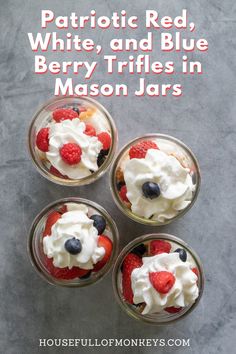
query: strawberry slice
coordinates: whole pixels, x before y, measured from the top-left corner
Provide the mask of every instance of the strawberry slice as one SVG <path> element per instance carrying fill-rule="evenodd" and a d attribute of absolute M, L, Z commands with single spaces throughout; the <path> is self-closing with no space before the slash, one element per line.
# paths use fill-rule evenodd
<path fill-rule="evenodd" d="M 40 151 L 47 152 L 49 148 L 49 128 L 43 128 L 37 133 L 36 140 L 36 145 Z"/>
<path fill-rule="evenodd" d="M 51 235 L 51 229 L 54 224 L 61 218 L 61 214 L 58 212 L 54 211 L 52 212 L 48 215 L 47 220 L 45 226 L 44 232 L 43 233 L 43 237 Z"/>
<path fill-rule="evenodd" d="M 170 253 L 171 248 L 171 244 L 169 242 L 161 240 L 154 240 L 150 242 L 150 251 L 151 255 L 155 255 L 163 253 Z"/>
<path fill-rule="evenodd" d="M 193 273 L 195 273 L 196 276 L 199 277 L 199 273 L 197 268 L 196 267 L 191 269 Z"/>
<path fill-rule="evenodd" d="M 83 269 L 82 269 L 78 267 L 72 267 L 70 270 L 68 267 L 62 268 L 55 267 L 53 264 L 53 259 L 51 258 L 46 257 L 46 266 L 50 274 L 54 277 L 58 279 L 63 279 L 67 280 L 71 279 L 78 278 L 82 277 L 87 274 L 91 270 Z"/>
<path fill-rule="evenodd" d="M 140 257 L 133 253 L 129 253 L 125 258 L 123 262 L 122 269 L 122 283 L 123 295 L 125 299 L 125 300 L 131 304 L 133 304 L 133 292 L 131 284 L 131 274 L 133 270 L 142 266 L 142 260 Z"/>
<path fill-rule="evenodd" d="M 67 176 L 60 173 L 55 167 L 51 165 L 49 172 L 57 177 L 67 179 L 69 178 Z"/>
<path fill-rule="evenodd" d="M 178 308 L 173 306 L 172 307 L 168 307 L 163 310 L 167 311 L 169 313 L 173 313 L 171 314 L 176 313 L 177 313 L 181 311 L 182 309 L 182 307 L 178 307 Z"/>
<path fill-rule="evenodd" d="M 103 247 L 105 250 L 105 254 L 101 260 L 94 265 L 94 267 L 93 271 L 98 271 L 107 263 L 110 258 L 112 252 L 113 246 L 113 244 L 109 237 L 108 237 L 104 235 L 100 235 L 98 239 L 98 247 Z"/>
<path fill-rule="evenodd" d="M 127 189 L 126 185 L 123 185 L 120 190 L 119 193 L 120 198 L 125 202 L 129 202 L 129 200 L 127 196 Z"/>

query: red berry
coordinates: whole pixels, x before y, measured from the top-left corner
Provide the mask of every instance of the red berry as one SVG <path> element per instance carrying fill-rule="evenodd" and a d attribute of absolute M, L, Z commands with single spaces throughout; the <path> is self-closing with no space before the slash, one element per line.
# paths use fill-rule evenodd
<path fill-rule="evenodd" d="M 127 189 L 126 185 L 123 185 L 120 190 L 119 193 L 121 199 L 126 202 L 129 202 L 129 199 L 127 197 Z"/>
<path fill-rule="evenodd" d="M 123 295 L 126 301 L 130 303 L 131 305 L 133 302 L 133 293 L 131 285 L 131 274 L 134 269 L 139 268 L 142 266 L 142 260 L 140 257 L 133 253 L 129 253 L 125 258 L 123 262 L 122 269 L 122 283 Z"/>
<path fill-rule="evenodd" d="M 63 279 L 67 280 L 77 278 L 79 278 L 85 275 L 90 271 L 86 269 L 82 269 L 78 267 L 72 267 L 70 270 L 68 267 L 62 268 L 55 267 L 53 264 L 53 259 L 51 258 L 46 257 L 46 266 L 50 274 L 54 277 L 58 279 Z"/>
<path fill-rule="evenodd" d="M 102 132 L 97 135 L 98 140 L 103 144 L 103 150 L 108 150 L 110 148 L 111 144 L 111 136 L 106 132 Z"/>
<path fill-rule="evenodd" d="M 198 269 L 196 267 L 191 269 L 196 275 L 198 278 L 199 274 Z"/>
<path fill-rule="evenodd" d="M 164 294 L 168 293 L 173 286 L 175 282 L 175 278 L 173 274 L 169 272 L 165 271 L 161 271 L 159 272 L 153 272 L 149 273 L 149 279 L 154 288 L 159 292 L 159 293 Z"/>
<path fill-rule="evenodd" d="M 95 128 L 91 125 L 90 124 L 86 124 L 86 128 L 84 132 L 86 135 L 91 136 L 96 136 L 96 132 Z"/>
<path fill-rule="evenodd" d="M 182 307 L 177 307 L 179 308 L 175 307 L 171 306 L 173 307 L 168 307 L 163 310 L 167 311 L 169 313 L 177 313 L 181 311 L 182 309 Z"/>
<path fill-rule="evenodd" d="M 52 113 L 53 118 L 57 123 L 67 119 L 73 120 L 74 118 L 78 118 L 79 116 L 77 112 L 72 109 L 68 108 L 59 108 L 61 109 L 57 109 Z"/>
<path fill-rule="evenodd" d="M 49 148 L 49 128 L 42 128 L 38 133 L 36 137 L 36 145 L 40 151 L 47 152 Z"/>
<path fill-rule="evenodd" d="M 105 249 L 105 253 L 102 259 L 94 265 L 94 267 L 93 271 L 97 271 L 101 269 L 108 261 L 109 260 L 112 253 L 113 245 L 113 244 L 109 237 L 108 237 L 104 235 L 100 235 L 98 238 L 98 247 L 102 247 Z"/>
<path fill-rule="evenodd" d="M 150 242 L 150 253 L 151 255 L 155 255 L 163 253 L 169 253 L 171 249 L 171 244 L 169 242 L 161 240 L 154 240 Z"/>
<path fill-rule="evenodd" d="M 62 214 L 63 214 L 67 212 L 68 212 L 68 210 L 67 205 L 63 205 L 59 208 L 59 212 Z"/>
<path fill-rule="evenodd" d="M 54 224 L 61 218 L 61 214 L 58 212 L 54 211 L 52 212 L 48 215 L 44 230 L 43 234 L 43 238 L 45 236 L 50 236 L 51 234 L 51 229 Z"/>
<path fill-rule="evenodd" d="M 55 167 L 51 165 L 50 170 L 49 168 L 50 173 L 60 178 L 68 179 L 69 178 L 65 175 L 62 175 Z"/>
<path fill-rule="evenodd" d="M 66 143 L 68 144 L 64 144 L 60 149 L 60 154 L 64 162 L 70 165 L 78 164 L 79 163 L 81 159 L 82 151 L 79 145 L 74 143 Z"/>
<path fill-rule="evenodd" d="M 148 140 L 146 141 L 142 141 L 138 143 L 130 148 L 129 153 L 130 159 L 135 158 L 145 158 L 146 154 L 149 149 L 158 149 L 158 147 L 156 143 L 152 141 L 148 141 Z"/>

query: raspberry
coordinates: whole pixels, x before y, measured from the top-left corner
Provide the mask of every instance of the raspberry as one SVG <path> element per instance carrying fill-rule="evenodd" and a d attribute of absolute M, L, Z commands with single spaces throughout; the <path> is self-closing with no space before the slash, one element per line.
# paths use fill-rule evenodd
<path fill-rule="evenodd" d="M 51 258 L 46 257 L 46 266 L 50 274 L 54 277 L 58 279 L 63 279 L 68 280 L 82 277 L 83 276 L 89 272 L 89 270 L 78 268 L 80 267 L 72 267 L 70 270 L 68 267 L 62 268 L 58 268 L 53 265 L 53 259 Z"/>
<path fill-rule="evenodd" d="M 143 141 L 138 143 L 130 148 L 129 153 L 130 159 L 135 158 L 145 158 L 146 154 L 149 149 L 158 149 L 158 147 L 156 143 L 152 141 L 150 141 L 146 140 L 148 141 Z"/>
<path fill-rule="evenodd" d="M 86 124 L 86 128 L 84 132 L 84 134 L 88 135 L 89 136 L 96 136 L 96 132 L 95 128 L 91 125 L 90 124 Z"/>
<path fill-rule="evenodd" d="M 51 165 L 50 170 L 49 168 L 50 173 L 60 178 L 68 179 L 69 178 L 65 175 L 62 175 L 55 167 Z"/>
<path fill-rule="evenodd" d="M 177 313 L 181 311 L 182 309 L 182 307 L 177 307 L 179 308 L 175 307 L 171 306 L 173 307 L 168 307 L 163 310 L 167 311 L 169 313 Z"/>
<path fill-rule="evenodd" d="M 68 144 L 64 144 L 60 149 L 60 154 L 62 158 L 63 161 L 67 164 L 72 165 L 77 164 L 79 163 L 81 159 L 82 151 L 79 145 L 74 143 L 66 143 Z"/>
<path fill-rule="evenodd" d="M 173 274 L 169 272 L 165 271 L 161 271 L 159 272 L 153 272 L 149 273 L 149 279 L 154 288 L 159 292 L 159 293 L 164 294 L 168 293 L 173 286 L 175 282 L 175 278 Z"/>
<path fill-rule="evenodd" d="M 36 145 L 40 151 L 47 152 L 49 148 L 49 128 L 42 128 L 38 133 L 36 139 Z"/>
<path fill-rule="evenodd" d="M 111 136 L 106 132 L 102 132 L 97 135 L 98 140 L 103 144 L 103 150 L 108 150 L 110 148 L 111 144 Z"/>
<path fill-rule="evenodd" d="M 142 259 L 134 253 L 129 253 L 125 258 L 123 262 L 122 269 L 122 283 L 123 295 L 126 301 L 130 303 L 131 305 L 133 302 L 133 293 L 131 285 L 131 274 L 134 269 L 139 268 L 142 266 Z"/>
<path fill-rule="evenodd" d="M 171 244 L 169 242 L 161 240 L 155 240 L 150 242 L 150 253 L 151 255 L 155 255 L 163 253 L 170 253 L 171 248 Z"/>
<path fill-rule="evenodd" d="M 127 189 L 126 185 L 123 185 L 120 190 L 119 193 L 121 199 L 125 202 L 129 202 L 129 199 L 127 197 Z"/>
<path fill-rule="evenodd" d="M 77 112 L 72 109 L 66 108 L 59 108 L 61 109 L 57 109 L 52 113 L 53 118 L 57 123 L 67 119 L 73 120 L 74 118 L 78 118 L 79 116 Z"/>
<path fill-rule="evenodd" d="M 112 241 L 108 237 L 104 235 L 100 235 L 98 239 L 98 247 L 102 247 L 105 249 L 105 253 L 103 257 L 100 261 L 96 263 L 93 270 L 96 271 L 100 270 L 108 261 L 110 259 L 113 247 L 113 245 Z"/>

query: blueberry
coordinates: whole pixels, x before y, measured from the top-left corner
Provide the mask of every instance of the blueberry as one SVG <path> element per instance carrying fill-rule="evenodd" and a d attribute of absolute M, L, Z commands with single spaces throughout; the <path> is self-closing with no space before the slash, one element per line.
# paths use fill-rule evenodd
<path fill-rule="evenodd" d="M 99 215 L 93 215 L 89 218 L 92 219 L 94 221 L 93 224 L 93 226 L 97 229 L 98 233 L 98 235 L 101 235 L 105 229 L 106 227 L 106 221 L 103 216 Z"/>
<path fill-rule="evenodd" d="M 187 258 L 187 254 L 185 250 L 181 248 L 179 248 L 174 251 L 175 252 L 179 253 L 179 258 L 184 262 L 186 262 Z"/>
<path fill-rule="evenodd" d="M 65 248 L 70 254 L 75 255 L 81 252 L 82 248 L 82 246 L 80 240 L 74 237 L 70 239 L 68 239 L 65 243 Z"/>
<path fill-rule="evenodd" d="M 159 197 L 161 192 L 160 193 L 160 189 L 157 183 L 151 182 L 145 182 L 142 186 L 142 190 L 145 197 L 148 198 L 153 199 Z"/>
<path fill-rule="evenodd" d="M 79 109 L 76 107 L 71 108 L 74 109 L 72 110 L 78 113 L 79 116 L 80 112 Z"/>
<path fill-rule="evenodd" d="M 132 250 L 132 254 L 133 253 L 139 256 L 143 256 L 143 255 L 146 251 L 146 246 L 143 244 L 141 244 L 139 245 Z"/>
<path fill-rule="evenodd" d="M 104 162 L 105 162 L 106 158 L 104 154 L 103 155 L 103 150 L 101 150 L 97 158 L 97 164 L 99 168 Z"/>
<path fill-rule="evenodd" d="M 103 149 L 100 151 L 101 155 L 106 156 L 108 155 L 109 151 L 109 149 L 105 150 Z"/>

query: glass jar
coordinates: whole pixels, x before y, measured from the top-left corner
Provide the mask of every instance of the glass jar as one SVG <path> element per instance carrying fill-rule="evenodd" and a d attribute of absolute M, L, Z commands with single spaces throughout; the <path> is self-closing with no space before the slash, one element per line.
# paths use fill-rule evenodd
<path fill-rule="evenodd" d="M 103 207 L 91 201 L 85 199 L 69 197 L 71 198 L 60 199 L 54 202 L 45 207 L 36 217 L 33 222 L 29 233 L 28 242 L 28 251 L 30 258 L 32 264 L 40 276 L 50 284 L 71 287 L 83 287 L 94 283 L 103 278 L 109 271 L 113 265 L 117 255 L 118 250 L 119 236 L 115 222 Z M 77 210 L 78 206 L 84 206 L 89 219 L 93 215 L 102 216 L 106 223 L 105 229 L 102 233 L 103 241 L 105 236 L 105 245 L 106 257 L 108 252 L 109 254 L 104 265 L 98 265 L 99 261 L 94 264 L 94 269 L 78 271 L 79 277 L 75 277 L 73 272 L 69 271 L 68 267 L 64 268 L 56 268 L 53 264 L 54 256 L 50 258 L 45 254 L 45 243 L 44 236 L 53 237 L 47 234 L 53 234 L 52 225 L 67 212 L 73 210 Z M 62 225 L 58 227 L 63 228 L 63 232 L 54 244 L 60 251 L 64 252 L 63 257 L 69 257 L 65 250 L 65 246 L 59 244 L 61 238 L 64 245 L 64 236 L 71 232 L 71 223 L 67 224 L 65 220 Z M 82 242 L 82 250 L 88 248 L 94 241 L 90 239 L 89 243 L 86 243 L 86 237 Z M 98 247 L 100 247 L 98 239 L 101 237 L 99 235 L 97 239 L 96 253 Z M 50 215 L 54 218 L 53 223 L 49 219 Z M 48 231 L 48 221 L 50 225 L 50 231 Z M 73 254 L 70 259 L 73 261 Z M 86 218 L 86 222 L 88 223 L 86 216 L 82 216 Z M 89 259 L 93 259 L 91 255 Z M 74 231 L 71 236 L 74 236 Z M 77 269 L 72 268 L 77 272 Z M 93 255 L 96 254 L 94 250 Z M 76 233 L 79 234 L 77 229 Z"/>
<path fill-rule="evenodd" d="M 197 198 L 199 192 L 201 176 L 199 166 L 195 156 L 187 146 L 180 141 L 170 136 L 162 134 L 150 134 L 134 139 L 122 148 L 113 163 L 110 174 L 110 186 L 113 198 L 119 209 L 128 217 L 139 223 L 152 226 L 165 225 L 182 216 L 192 207 Z M 155 155 L 157 150 L 165 153 L 163 161 L 159 162 L 163 165 L 158 165 L 158 161 L 153 166 L 153 161 L 147 161 L 146 157 L 139 160 L 141 158 L 135 158 L 136 162 L 134 166 L 129 154 L 131 148 L 135 146 L 140 146 L 140 143 L 158 146 L 158 149 L 150 147 Z M 182 195 L 181 206 L 174 206 L 179 197 L 175 199 L 169 196 L 166 199 L 162 197 L 163 191 L 172 184 L 172 196 L 173 194 L 173 185 L 178 187 L 179 179 L 178 174 L 186 173 L 186 179 L 181 181 Z M 143 197 L 142 184 L 149 181 L 159 183 L 160 197 L 155 199 Z M 121 188 L 126 188 L 127 182 L 125 172 L 129 167 L 129 188 L 127 187 L 127 196 L 125 196 Z M 162 211 L 158 213 L 157 209 L 160 209 L 160 204 L 154 210 L 155 202 L 160 203 L 160 198 L 162 198 L 163 205 L 161 205 Z M 140 167 L 136 165 L 145 160 L 146 168 L 144 164 Z M 128 197 L 131 191 L 133 200 L 131 202 Z M 146 213 L 153 214 L 149 217 L 144 217 L 145 212 Z M 132 175 L 130 164 L 132 162 Z M 166 209 L 162 207 L 167 203 Z M 176 171 L 176 160 L 178 170 Z M 186 200 L 182 199 L 186 196 Z M 135 211 L 136 208 L 140 212 Z M 168 215 L 164 216 L 168 211 Z M 153 211 L 150 213 L 149 209 Z"/>
<path fill-rule="evenodd" d="M 77 97 L 65 97 L 53 98 L 48 101 L 35 113 L 28 132 L 28 139 L 29 151 L 34 164 L 39 172 L 49 180 L 58 184 L 69 186 L 79 186 L 89 184 L 95 181 L 105 173 L 113 160 L 117 144 L 117 130 L 113 120 L 107 110 L 100 104 L 91 98 Z M 79 164 L 77 161 L 73 166 L 73 161 L 68 164 L 61 158 L 60 150 L 63 144 L 77 143 L 82 150 L 82 153 Z M 48 145 L 42 146 L 40 151 L 37 145 L 37 138 L 39 131 L 44 128 L 49 129 L 49 136 L 45 137 L 48 139 Z M 103 146 L 97 142 L 96 136 L 102 132 L 107 132 L 110 136 L 110 147 L 103 150 Z M 72 118 L 68 120 L 66 124 L 64 118 L 60 119 L 60 115 L 53 118 L 56 110 L 58 115 L 58 109 L 72 110 Z M 83 125 L 79 127 L 79 121 L 75 124 L 74 118 L 79 118 L 79 120 L 89 126 L 87 134 L 80 134 L 83 129 Z M 97 150 L 102 146 L 100 151 Z"/>
<path fill-rule="evenodd" d="M 202 264 L 199 258 L 192 248 L 189 245 L 179 238 L 175 236 L 163 233 L 155 233 L 153 234 L 146 234 L 135 239 L 124 248 L 119 255 L 115 263 L 113 270 L 113 287 L 116 299 L 123 310 L 132 317 L 143 322 L 159 325 L 168 324 L 185 317 L 193 311 L 199 302 L 203 292 L 204 284 L 204 277 Z M 122 278 L 123 263 L 128 254 L 134 253 L 139 257 L 152 257 L 152 249 L 150 246 L 152 241 L 164 241 L 171 245 L 170 253 L 174 252 L 177 250 L 185 250 L 187 256 L 187 260 L 190 264 L 185 263 L 197 275 L 196 282 L 198 289 L 198 296 L 193 303 L 185 307 L 180 308 L 175 311 L 172 306 L 167 308 L 157 313 L 153 313 L 141 314 L 145 306 L 145 302 L 137 304 L 132 304 L 128 302 L 123 295 Z M 142 285 L 145 289 L 145 293 L 144 297 L 148 298 L 150 294 L 148 296 L 147 290 L 150 285 L 147 285 L 142 278 Z M 180 278 L 176 280 L 181 281 L 181 277 L 176 272 L 175 276 Z M 152 271 L 155 271 L 155 265 L 151 264 Z M 162 263 L 161 267 L 163 267 L 163 261 L 158 261 Z M 180 265 L 182 262 L 180 259 Z"/>

